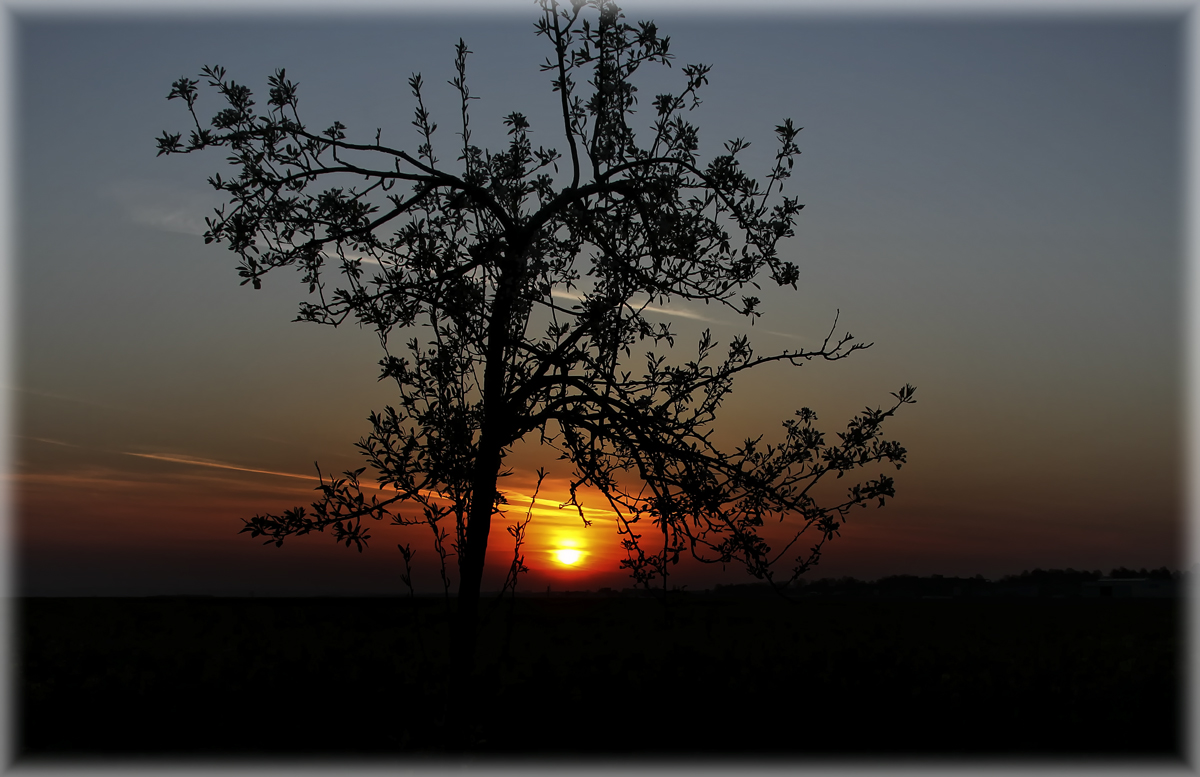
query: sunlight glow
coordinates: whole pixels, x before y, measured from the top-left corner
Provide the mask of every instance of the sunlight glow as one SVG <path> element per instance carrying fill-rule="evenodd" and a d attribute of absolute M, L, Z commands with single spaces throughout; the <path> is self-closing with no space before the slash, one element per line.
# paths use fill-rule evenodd
<path fill-rule="evenodd" d="M 574 565 L 579 561 L 582 555 L 581 551 L 573 548 L 561 548 L 555 551 L 555 558 L 560 564 L 567 565 Z"/>

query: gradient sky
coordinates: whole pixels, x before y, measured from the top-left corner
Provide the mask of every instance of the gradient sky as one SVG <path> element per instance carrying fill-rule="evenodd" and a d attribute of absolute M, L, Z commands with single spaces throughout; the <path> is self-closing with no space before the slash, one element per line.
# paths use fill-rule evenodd
<path fill-rule="evenodd" d="M 738 135 L 753 142 L 749 168 L 767 171 L 774 126 L 789 115 L 804 129 L 791 190 L 806 206 L 786 253 L 801 265 L 800 292 L 768 291 L 751 338 L 759 352 L 819 343 L 840 308 L 842 327 L 875 346 L 844 362 L 764 369 L 737 387 L 717 430 L 727 443 L 767 433 L 800 406 L 815 408 L 830 434 L 865 405 L 881 406 L 905 382 L 918 386 L 917 400 L 888 430 L 910 451 L 889 505 L 855 512 L 812 576 L 914 574 L 998 576 L 1036 567 L 1178 566 L 1182 519 L 1182 16 L 965 18 L 641 13 L 630 3 L 630 19 L 653 17 L 671 38 L 677 62 L 715 65 L 695 120 L 705 155 Z M 164 100 L 173 80 L 215 63 L 260 94 L 278 66 L 300 85 L 301 115 L 316 128 L 341 120 L 355 137 L 415 146 L 407 77 L 420 70 L 446 148 L 453 143 L 452 46 L 460 36 L 469 43 L 475 143 L 497 146 L 502 115 L 517 109 L 532 118 L 535 143 L 558 147 L 543 41 L 532 34 L 533 5 L 514 14 L 228 17 L 20 15 L 16 22 L 16 359 L 8 387 L 15 410 L 12 486 L 17 515 L 20 592 L 37 594 L 250 593 L 385 593 L 402 591 L 397 541 L 414 543 L 424 590 L 435 585 L 430 543 L 381 525 L 363 555 L 318 535 L 267 548 L 237 532 L 244 517 L 310 501 L 317 461 L 325 472 L 360 467 L 353 443 L 368 430 L 367 414 L 392 398 L 377 380 L 378 346 L 369 332 L 291 323 L 303 291 L 297 275 L 272 275 L 260 292 L 238 285 L 233 254 L 202 242 L 203 218 L 219 202 L 204 178 L 225 168 L 222 153 L 156 159 L 154 137 L 187 128 L 182 104 Z M 584 532 L 577 518 L 546 503 L 535 510 L 522 589 L 626 587 L 615 529 L 602 515 Z M 712 309 L 678 307 L 668 315 L 686 349 L 706 325 L 722 343 L 747 327 Z M 543 496 L 558 501 L 568 472 L 531 447 L 515 452 L 508 489 L 528 496 L 537 465 L 551 470 Z M 747 580 L 738 570 L 685 568 L 673 582 L 695 588 Z M 498 586 L 511 551 L 501 524 L 492 533 L 490 585 Z M 565 572 L 548 554 L 565 537 L 586 551 L 583 565 Z M 678 67 L 645 79 L 643 97 L 680 80 Z"/>

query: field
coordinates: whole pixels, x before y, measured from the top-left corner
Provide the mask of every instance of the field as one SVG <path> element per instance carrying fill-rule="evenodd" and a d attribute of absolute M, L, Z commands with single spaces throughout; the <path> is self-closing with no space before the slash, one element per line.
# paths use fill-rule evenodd
<path fill-rule="evenodd" d="M 1177 601 L 1053 599 L 993 600 L 745 600 L 694 595 L 667 603 L 639 598 L 529 597 L 503 601 L 492 612 L 481 643 L 474 749 L 483 754 L 726 754 L 736 757 L 939 755 L 1174 756 L 1181 748 L 1180 614 Z M 120 755 L 181 756 L 377 756 L 445 751 L 445 605 L 438 599 L 29 598 L 19 601 L 18 746 L 23 756 L 80 757 Z"/>

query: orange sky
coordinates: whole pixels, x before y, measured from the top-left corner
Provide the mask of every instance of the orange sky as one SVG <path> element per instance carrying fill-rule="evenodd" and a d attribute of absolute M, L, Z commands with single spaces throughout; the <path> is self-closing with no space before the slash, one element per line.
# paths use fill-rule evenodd
<path fill-rule="evenodd" d="M 26 467 L 9 476 L 19 517 L 20 541 L 33 589 L 46 593 L 216 592 L 234 595 L 282 593 L 402 592 L 398 541 L 416 548 L 417 586 L 422 593 L 440 590 L 428 528 L 375 525 L 369 547 L 363 554 L 334 544 L 329 536 L 292 537 L 279 549 L 237 534 L 243 517 L 307 503 L 314 497 L 315 476 L 277 471 L 251 462 L 197 460 L 175 454 L 143 454 L 62 445 L 43 439 L 23 438 L 17 448 Z M 815 576 L 848 574 L 868 578 L 901 573 L 998 575 L 1036 566 L 1084 568 L 1170 564 L 1163 551 L 1172 547 L 1178 530 L 1169 476 L 1164 478 L 1159 511 L 1140 520 L 1138 548 L 1128 545 L 1127 517 L 1142 506 L 1115 502 L 1100 511 L 1069 494 L 1042 493 L 1033 501 L 1021 493 L 1003 495 L 1004 477 L 996 478 L 997 492 L 985 503 L 971 505 L 967 483 L 956 489 L 921 482 L 929 467 L 910 467 L 917 475 L 904 481 L 900 496 L 882 509 L 871 507 L 853 512 L 840 538 L 831 543 Z M 559 509 L 568 494 L 565 478 L 548 477 L 535 504 L 529 510 L 535 479 L 521 470 L 504 479 L 508 513 L 493 523 L 485 587 L 498 588 L 512 557 L 512 540 L 505 528 L 531 514 L 523 552 L 530 571 L 519 583 L 523 591 L 625 588 L 633 583 L 618 567 L 623 554 L 611 515 L 596 494 L 581 495 L 592 525 L 586 528 L 573 508 Z M 700 588 L 746 580 L 738 570 L 684 563 L 675 570 L 670 584 Z M 554 552 L 566 547 L 581 552 L 577 564 L 558 564 Z M 65 473 L 55 474 L 36 466 L 49 459 Z M 644 527 L 648 549 L 653 547 L 653 527 Z"/>

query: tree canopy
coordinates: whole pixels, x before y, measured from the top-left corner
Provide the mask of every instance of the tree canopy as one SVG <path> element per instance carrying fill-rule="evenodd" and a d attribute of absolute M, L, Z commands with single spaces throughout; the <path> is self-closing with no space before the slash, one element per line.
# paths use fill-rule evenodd
<path fill-rule="evenodd" d="M 236 174 L 208 179 L 229 201 L 208 220 L 205 241 L 223 243 L 238 256 L 240 277 L 257 289 L 271 271 L 295 267 L 308 290 L 297 320 L 337 326 L 350 322 L 375 331 L 382 347 L 381 378 L 395 382 L 396 402 L 371 414 L 372 431 L 357 444 L 383 493 L 364 490 L 363 469 L 321 479 L 321 497 L 312 505 L 246 519 L 244 531 L 280 545 L 287 536 L 330 530 L 337 541 L 362 549 L 371 535 L 371 519 L 430 526 L 448 587 L 447 558 L 458 555 L 460 607 L 474 611 L 492 519 L 505 508 L 497 483 L 507 454 L 520 439 L 537 440 L 570 467 L 572 505 L 585 486 L 601 493 L 615 513 L 629 574 L 642 586 L 661 581 L 685 553 L 706 563 L 741 563 L 754 576 L 782 587 L 816 563 L 852 508 L 894 495 L 894 481 L 884 474 L 856 479 L 833 501 L 818 500 L 817 485 L 878 463 L 902 465 L 906 449 L 882 436 L 882 425 L 914 395 L 906 385 L 883 407 L 861 411 L 832 439 L 817 428 L 813 410 L 796 408 L 774 443 L 750 438 L 733 450 L 720 450 L 712 438 L 719 408 L 742 373 L 767 363 L 841 359 L 866 346 L 832 327 L 819 348 L 759 354 L 744 335 L 719 345 L 708 330 L 682 360 L 671 327 L 646 315 L 672 302 L 704 301 L 751 320 L 761 314 L 755 292 L 763 281 L 795 289 L 801 274 L 779 251 L 803 206 L 784 192 L 798 152 L 798 127 L 788 118 L 774 128 L 778 150 L 761 181 L 742 168 L 746 140 L 730 139 L 717 156 L 701 160 L 699 130 L 687 118 L 709 76 L 709 65 L 682 66 L 679 91 L 640 101 L 634 77 L 646 65 L 673 66 L 670 42 L 650 21 L 632 25 L 610 0 L 542 1 L 536 32 L 549 46 L 544 65 L 561 119 L 561 148 L 534 146 L 527 116 L 514 111 L 503 118 L 508 146 L 486 151 L 472 142 L 467 44 L 458 42 L 451 83 L 461 108 L 447 164 L 420 74 L 409 78 L 417 137 L 412 151 L 382 142 L 382 131 L 353 141 L 342 122 L 314 131 L 301 119 L 297 86 L 282 69 L 270 77 L 265 107 L 217 65 L 175 82 L 167 98 L 184 102 L 195 127 L 158 138 L 159 155 L 223 149 Z M 201 80 L 225 103 L 209 120 L 200 120 Z M 770 545 L 761 529 L 780 521 L 791 528 L 787 540 Z M 519 551 L 524 523 L 510 527 Z M 510 582 L 524 566 L 516 553 Z"/>

